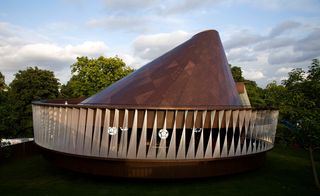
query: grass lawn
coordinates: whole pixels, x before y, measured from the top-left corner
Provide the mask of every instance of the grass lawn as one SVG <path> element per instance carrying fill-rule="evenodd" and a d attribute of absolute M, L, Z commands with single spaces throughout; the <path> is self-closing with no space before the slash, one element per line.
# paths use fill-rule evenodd
<path fill-rule="evenodd" d="M 55 167 L 38 155 L 22 160 L 8 162 L 4 164 L 0 164 L 0 195 L 85 195 L 163 195 L 238 195 L 255 195 L 253 196 L 263 195 L 267 196 L 274 195 L 301 195 L 305 196 L 320 195 L 320 191 L 315 188 L 307 151 L 299 149 L 287 149 L 282 147 L 278 147 L 268 153 L 266 162 L 263 168 L 253 171 L 235 175 L 200 179 L 160 181 L 150 180 L 120 179 L 85 175 L 64 170 Z M 318 152 L 316 159 L 317 161 L 318 172 L 320 173 L 320 157 Z"/>

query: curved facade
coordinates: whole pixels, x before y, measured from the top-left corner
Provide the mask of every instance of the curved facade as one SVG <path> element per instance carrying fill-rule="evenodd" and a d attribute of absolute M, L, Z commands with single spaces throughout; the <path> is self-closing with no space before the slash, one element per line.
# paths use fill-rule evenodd
<path fill-rule="evenodd" d="M 57 101 L 33 102 L 33 113 L 35 142 L 46 151 L 48 158 L 61 166 L 78 171 L 111 176 L 153 178 L 173 178 L 200 177 L 226 174 L 244 171 L 258 167 L 263 163 L 265 152 L 273 147 L 277 123 L 278 111 L 272 110 L 254 110 L 248 105 L 242 105 L 240 97 L 230 71 L 218 33 L 214 31 L 206 31 L 196 35 L 186 42 L 146 65 L 132 74 L 97 94 L 81 102 L 74 102 L 67 104 Z"/>

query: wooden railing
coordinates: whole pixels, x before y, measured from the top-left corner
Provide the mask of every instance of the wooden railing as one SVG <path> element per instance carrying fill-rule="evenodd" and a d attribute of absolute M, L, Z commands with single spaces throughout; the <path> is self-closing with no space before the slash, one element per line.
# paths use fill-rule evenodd
<path fill-rule="evenodd" d="M 114 109 L 55 104 L 39 104 L 33 103 L 34 136 L 36 144 L 45 148 L 61 152 L 86 156 L 122 159 L 165 159 L 169 160 L 182 159 L 215 159 L 240 156 L 266 151 L 272 148 L 274 144 L 278 114 L 277 110 L 260 110 L 244 109 L 222 110 L 170 110 Z"/>

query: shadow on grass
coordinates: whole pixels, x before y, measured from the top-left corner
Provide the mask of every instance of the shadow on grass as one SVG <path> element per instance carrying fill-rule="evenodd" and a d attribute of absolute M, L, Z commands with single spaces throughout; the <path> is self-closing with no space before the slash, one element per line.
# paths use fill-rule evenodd
<path fill-rule="evenodd" d="M 309 195 L 319 195 L 320 193 L 314 186 L 307 152 L 299 149 L 287 149 L 282 147 L 278 147 L 268 153 L 266 163 L 262 168 L 249 172 L 226 176 L 194 179 L 168 180 L 144 180 L 104 177 L 82 174 L 58 168 L 48 162 L 39 154 L 23 160 L 15 161 L 0 165 L 0 191 L 1 195 L 103 195 L 128 195 L 132 194 L 139 195 L 238 195 Z"/>

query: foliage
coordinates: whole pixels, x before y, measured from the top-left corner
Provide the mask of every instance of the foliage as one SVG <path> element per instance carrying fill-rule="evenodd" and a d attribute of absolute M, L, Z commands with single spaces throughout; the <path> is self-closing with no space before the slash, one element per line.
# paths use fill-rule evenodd
<path fill-rule="evenodd" d="M 245 80 L 243 76 L 242 77 L 242 72 L 241 67 L 235 66 L 233 66 L 229 64 L 230 68 L 231 68 L 231 72 L 233 77 L 236 82 L 243 82 Z"/>
<path fill-rule="evenodd" d="M 7 87 L 5 83 L 5 79 L 4 75 L 0 72 L 0 91 L 2 91 L 6 90 Z"/>
<path fill-rule="evenodd" d="M 278 85 L 276 81 L 272 81 L 274 82 L 269 83 L 264 90 L 264 101 L 266 106 L 273 108 L 279 108 L 277 109 L 284 107 L 284 98 L 286 97 L 287 89 L 286 87 L 282 85 Z"/>
<path fill-rule="evenodd" d="M 38 69 L 37 67 L 30 67 L 25 70 L 21 70 L 16 74 L 14 79 L 9 86 L 8 96 L 9 98 L 8 107 L 10 108 L 6 125 L 6 128 L 11 131 L 16 133 L 12 134 L 16 136 L 21 136 L 28 137 L 32 136 L 32 110 L 31 105 L 32 101 L 46 99 L 53 99 L 58 97 L 59 93 L 59 84 L 58 79 L 56 79 L 52 71 Z"/>
<path fill-rule="evenodd" d="M 8 133 L 8 130 L 5 125 L 7 120 L 7 114 L 11 111 L 9 110 L 7 105 L 8 101 L 8 97 L 7 88 L 5 82 L 5 78 L 0 71 L 0 140 L 8 135 L 10 135 L 10 133 Z"/>
<path fill-rule="evenodd" d="M 77 62 L 71 65 L 71 69 L 72 77 L 67 84 L 62 86 L 61 93 L 63 97 L 87 97 L 92 95 L 96 93 L 131 73 L 133 69 L 125 65 L 121 58 L 115 57 L 106 58 L 102 56 L 96 59 L 90 59 L 87 57 L 78 57 Z"/>
<path fill-rule="evenodd" d="M 311 64 L 309 68 L 307 73 L 301 69 L 296 69 L 292 70 L 289 74 L 289 78 L 283 81 L 283 85 L 286 87 L 287 91 L 285 98 L 283 101 L 285 106 L 280 109 L 284 119 L 288 120 L 293 126 L 294 132 L 295 130 L 296 141 L 301 145 L 309 150 L 312 169 L 316 186 L 320 189 L 320 186 L 316 169 L 313 153 L 314 149 L 320 148 L 320 76 L 320 64 L 318 59 L 314 59 Z"/>
<path fill-rule="evenodd" d="M 256 82 L 249 80 L 245 80 L 245 84 L 247 91 L 248 96 L 250 100 L 251 106 L 255 108 L 262 108 L 266 107 L 266 104 L 264 98 L 264 93 L 263 89 L 257 86 Z"/>
<path fill-rule="evenodd" d="M 282 109 L 283 117 L 292 123 L 298 131 L 301 145 L 314 148 L 320 147 L 320 76 L 320 66 L 319 61 L 313 60 L 312 64 L 309 68 L 308 72 L 306 73 L 301 69 L 296 69 L 292 70 L 289 74 L 289 78 L 283 81 L 283 83 L 287 89 L 287 91 Z"/>
<path fill-rule="evenodd" d="M 235 66 L 233 66 L 229 64 L 233 78 L 234 78 L 235 82 L 244 82 L 250 102 L 252 107 L 258 108 L 262 108 L 266 106 L 266 104 L 264 100 L 264 93 L 262 88 L 258 87 L 255 81 L 248 80 L 243 77 L 241 67 Z"/>

